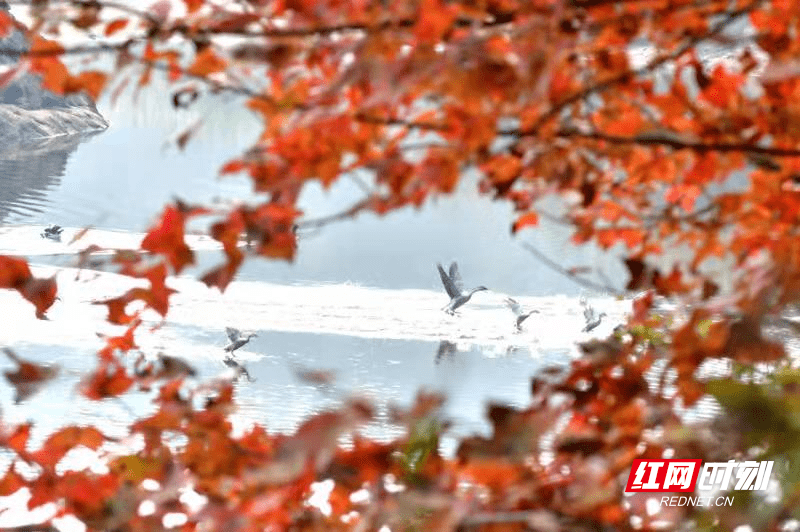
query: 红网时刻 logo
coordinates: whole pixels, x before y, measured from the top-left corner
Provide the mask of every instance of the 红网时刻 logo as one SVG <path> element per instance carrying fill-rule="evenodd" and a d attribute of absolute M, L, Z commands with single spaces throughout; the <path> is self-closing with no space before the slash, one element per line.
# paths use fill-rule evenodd
<path fill-rule="evenodd" d="M 739 462 L 732 460 L 725 462 L 710 462 L 703 464 L 701 459 L 635 459 L 632 465 L 625 491 L 629 492 L 673 492 L 692 493 L 697 489 L 702 491 L 715 490 L 766 490 L 769 483 L 774 461 L 749 461 Z"/>

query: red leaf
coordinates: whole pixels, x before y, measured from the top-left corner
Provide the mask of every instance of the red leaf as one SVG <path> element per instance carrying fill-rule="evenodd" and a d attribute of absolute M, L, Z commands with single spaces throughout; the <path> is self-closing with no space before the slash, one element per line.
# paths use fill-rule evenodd
<path fill-rule="evenodd" d="M 8 496 L 16 493 L 19 489 L 27 486 L 27 484 L 22 476 L 17 473 L 13 468 L 9 468 L 6 472 L 2 479 L 0 479 L 0 496 Z"/>
<path fill-rule="evenodd" d="M 106 27 L 104 33 L 106 37 L 110 36 L 126 27 L 129 22 L 129 19 L 116 19 L 109 22 Z"/>
<path fill-rule="evenodd" d="M 129 324 L 135 319 L 137 314 L 127 314 L 126 311 L 127 305 L 134 300 L 130 292 L 130 291 L 122 296 L 106 300 L 96 301 L 92 304 L 105 305 L 108 307 L 108 312 L 107 321 L 114 324 L 123 325 Z"/>
<path fill-rule="evenodd" d="M 210 74 L 226 70 L 227 62 L 214 53 L 214 52 L 210 47 L 205 49 L 197 55 L 193 64 L 188 68 L 187 72 L 196 76 L 207 76 Z"/>
<path fill-rule="evenodd" d="M 85 92 L 94 100 L 98 100 L 107 80 L 107 75 L 101 72 L 95 71 L 86 71 L 74 76 L 69 76 L 64 83 L 64 93 Z"/>
<path fill-rule="evenodd" d="M 16 427 L 13 433 L 7 436 L 3 435 L 2 440 L 6 446 L 21 455 L 26 455 L 26 447 L 29 440 L 31 428 L 31 424 L 27 424 L 21 425 Z"/>
<path fill-rule="evenodd" d="M 68 70 L 58 58 L 63 51 L 63 47 L 57 43 L 46 40 L 38 36 L 34 36 L 31 40 L 31 46 L 30 50 L 33 55 L 30 61 L 30 71 L 41 75 L 43 87 L 57 94 L 64 94 L 64 86 L 69 76 Z"/>
<path fill-rule="evenodd" d="M 230 13 L 214 23 L 213 27 L 216 32 L 223 33 L 228 32 L 232 33 L 239 32 L 246 29 L 248 25 L 259 21 L 262 17 L 257 13 Z"/>
<path fill-rule="evenodd" d="M 220 174 L 226 174 L 237 173 L 242 171 L 248 168 L 247 164 L 240 160 L 234 160 L 230 161 L 223 166 L 220 171 Z"/>
<path fill-rule="evenodd" d="M 184 213 L 175 206 L 166 207 L 159 223 L 148 232 L 141 244 L 141 248 L 148 251 L 165 255 L 177 274 L 186 266 L 194 263 L 194 254 L 184 240 L 184 225 L 186 217 Z"/>
<path fill-rule="evenodd" d="M 701 93 L 702 97 L 711 103 L 719 107 L 727 107 L 733 104 L 736 100 L 739 89 L 746 79 L 744 75 L 736 73 L 729 73 L 724 66 L 720 64 L 714 70 L 711 75 L 710 83 L 704 87 Z"/>
<path fill-rule="evenodd" d="M 205 1 L 203 0 L 183 0 L 189 14 L 193 13 L 200 9 L 204 5 Z"/>
<path fill-rule="evenodd" d="M 415 28 L 415 35 L 420 43 L 433 44 L 439 42 L 452 25 L 456 17 L 455 10 L 440 0 L 422 0 L 419 5 L 419 9 L 417 21 Z"/>
<path fill-rule="evenodd" d="M 618 229 L 601 229 L 596 231 L 595 235 L 599 244 L 605 249 L 611 247 L 621 241 L 625 243 L 628 248 L 632 248 L 642 243 L 644 235 L 641 230 L 630 228 L 620 228 Z"/>
<path fill-rule="evenodd" d="M 134 380 L 130 377 L 122 366 L 116 366 L 112 372 L 109 372 L 109 366 L 104 364 L 83 383 L 82 390 L 83 395 L 92 400 L 99 400 L 120 395 L 126 392 L 133 384 Z"/>
<path fill-rule="evenodd" d="M 63 476 L 59 484 L 60 491 L 65 500 L 67 509 L 86 519 L 102 519 L 109 514 L 108 508 L 111 507 L 120 513 L 124 512 L 123 507 L 124 503 L 117 499 L 113 505 L 111 500 L 117 492 L 121 479 L 116 475 L 111 473 L 97 476 L 93 475 L 90 476 L 78 471 L 68 471 Z"/>
<path fill-rule="evenodd" d="M 215 286 L 222 292 L 224 291 L 235 276 L 243 260 L 243 258 L 231 259 L 219 266 L 209 271 L 201 277 L 201 281 L 210 287 Z"/>
<path fill-rule="evenodd" d="M 134 338 L 134 333 L 141 322 L 137 320 L 129 327 L 123 335 L 112 337 L 107 337 L 105 347 L 99 352 L 100 356 L 111 362 L 114 352 L 117 350 L 125 352 L 138 347 L 135 343 Z"/>
<path fill-rule="evenodd" d="M 0 11 L 0 38 L 7 36 L 13 28 L 13 21 L 9 14 L 4 11 Z"/>
<path fill-rule="evenodd" d="M 27 281 L 33 277 L 26 261 L 18 258 L 4 256 L 0 256 L 0 288 L 14 289 L 18 289 Z"/>
<path fill-rule="evenodd" d="M 57 293 L 57 284 L 54 278 L 44 279 L 30 278 L 19 290 L 23 297 L 35 305 L 37 318 L 41 319 L 45 318 L 44 314 L 55 301 Z"/>
<path fill-rule="evenodd" d="M 524 227 L 535 226 L 538 224 L 539 218 L 537 213 L 533 212 L 530 212 L 523 215 L 515 221 L 512 227 L 512 234 L 517 232 Z"/>
<path fill-rule="evenodd" d="M 91 427 L 84 427 L 70 426 L 61 429 L 49 436 L 40 449 L 40 450 L 33 454 L 38 463 L 47 466 L 54 466 L 71 450 L 79 445 L 94 450 L 98 449 L 105 441 L 105 437 L 98 429 Z"/>
<path fill-rule="evenodd" d="M 38 391 L 42 384 L 54 378 L 58 372 L 57 366 L 46 366 L 37 364 L 21 359 L 9 349 L 5 349 L 6 354 L 18 365 L 17 370 L 13 372 L 9 371 L 4 372 L 5 377 L 15 389 L 15 403 L 18 403 L 26 399 Z"/>
<path fill-rule="evenodd" d="M 57 290 L 55 279 L 42 279 L 34 278 L 25 260 L 12 257 L 0 256 L 0 288 L 15 289 L 26 299 L 35 305 L 37 318 L 43 319 L 46 311 L 55 301 Z"/>

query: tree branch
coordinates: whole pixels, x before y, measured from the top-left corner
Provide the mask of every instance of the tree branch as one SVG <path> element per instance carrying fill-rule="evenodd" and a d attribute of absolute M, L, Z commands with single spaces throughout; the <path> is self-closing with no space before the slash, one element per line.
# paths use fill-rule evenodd
<path fill-rule="evenodd" d="M 563 138 L 586 138 L 621 145 L 629 144 L 642 145 L 657 145 L 666 146 L 677 150 L 690 149 L 701 153 L 710 151 L 725 152 L 734 152 L 767 155 L 779 157 L 791 157 L 800 156 L 800 149 L 769 147 L 740 143 L 708 142 L 708 143 L 681 138 L 677 135 L 657 132 L 640 134 L 631 137 L 606 134 L 601 132 L 583 132 L 572 129 L 558 131 L 556 135 Z M 512 134 L 517 137 L 532 134 L 531 132 L 520 131 Z M 501 135 L 506 135 L 510 132 L 501 132 Z"/>
<path fill-rule="evenodd" d="M 137 17 L 146 21 L 153 27 L 157 27 L 161 25 L 161 20 L 147 11 L 140 10 L 123 3 L 117 2 L 110 0 L 70 0 L 56 1 L 50 0 L 49 4 L 66 4 L 81 7 L 98 7 L 117 10 L 124 13 Z M 31 6 L 36 3 L 29 0 L 6 0 L 6 4 L 13 5 Z"/>
<path fill-rule="evenodd" d="M 521 241 L 520 245 L 532 254 L 538 260 L 545 265 L 576 283 L 589 289 L 609 292 L 617 296 L 623 296 L 627 293 L 611 286 L 597 283 L 583 278 L 571 272 L 563 267 L 559 264 L 548 257 L 532 245 L 527 242 Z"/>
<path fill-rule="evenodd" d="M 369 208 L 371 203 L 372 197 L 367 197 L 345 210 L 334 214 L 317 218 L 302 220 L 298 221 L 294 226 L 298 229 L 317 229 L 334 222 L 345 220 L 353 217 L 357 214 Z"/>
<path fill-rule="evenodd" d="M 132 41 L 124 41 L 126 42 L 116 44 L 102 43 L 87 45 L 80 45 L 60 50 L 53 49 L 39 50 L 33 51 L 24 49 L 0 47 L 0 56 L 11 57 L 49 57 L 79 55 L 89 55 L 99 53 L 118 52 L 130 46 Z"/>

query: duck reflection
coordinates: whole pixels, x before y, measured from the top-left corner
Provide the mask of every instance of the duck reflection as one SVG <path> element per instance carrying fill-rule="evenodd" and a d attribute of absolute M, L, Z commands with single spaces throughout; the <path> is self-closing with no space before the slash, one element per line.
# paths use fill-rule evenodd
<path fill-rule="evenodd" d="M 447 340 L 442 340 L 439 344 L 436 355 L 434 360 L 437 365 L 444 359 L 452 360 L 456 352 L 458 352 L 456 344 Z"/>

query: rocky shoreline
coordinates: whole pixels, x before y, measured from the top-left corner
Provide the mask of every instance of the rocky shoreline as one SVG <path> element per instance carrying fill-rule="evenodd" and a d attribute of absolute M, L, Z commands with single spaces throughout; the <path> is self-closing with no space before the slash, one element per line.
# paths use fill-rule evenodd
<path fill-rule="evenodd" d="M 26 72 L 14 78 L 6 85 L 0 88 L 0 144 L 6 146 L 13 145 L 18 146 L 46 138 L 84 133 L 106 129 L 109 125 L 105 118 L 99 113 L 91 99 L 86 94 L 59 95 L 42 88 L 39 76 Z M 8 50 L 27 50 L 29 45 L 21 32 L 15 30 L 5 38 L 0 39 L 0 48 Z M 0 55 L 0 68 L 16 63 L 19 57 L 12 54 Z M 8 11 L 8 5 L 0 0 L 0 10 Z"/>

